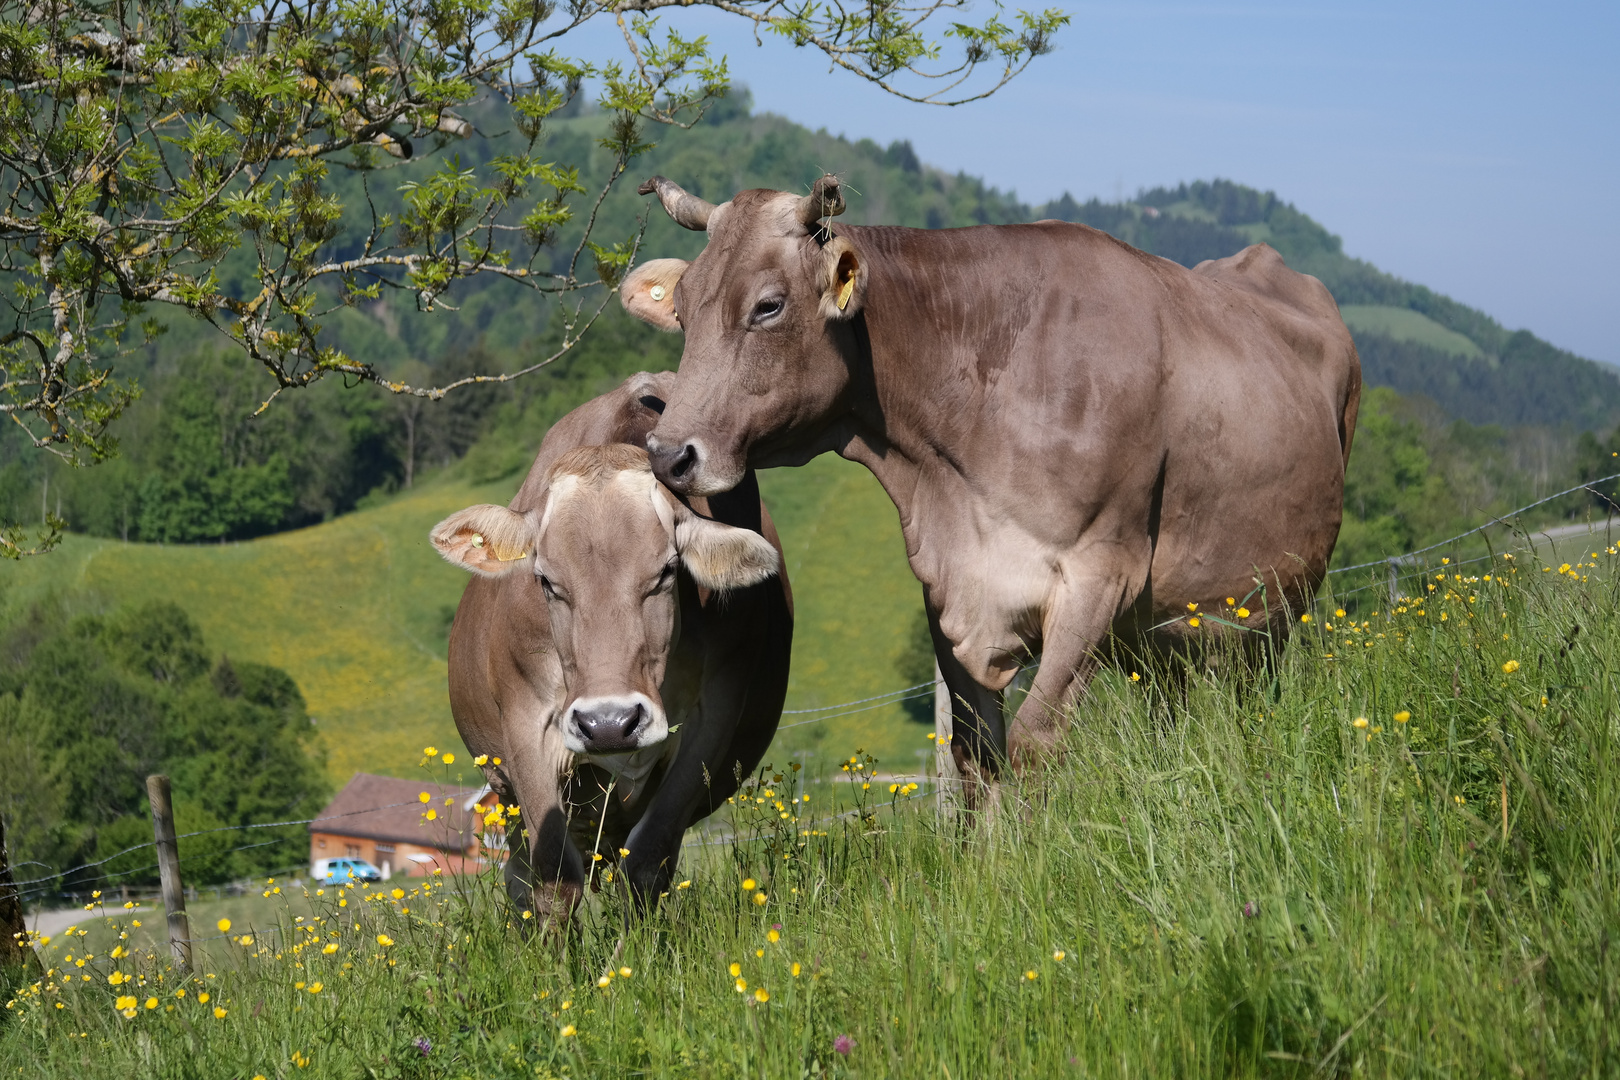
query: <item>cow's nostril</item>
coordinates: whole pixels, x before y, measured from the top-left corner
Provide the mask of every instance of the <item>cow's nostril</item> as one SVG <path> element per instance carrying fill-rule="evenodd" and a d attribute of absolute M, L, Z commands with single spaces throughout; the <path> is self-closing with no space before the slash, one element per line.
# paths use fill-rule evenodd
<path fill-rule="evenodd" d="M 670 472 L 674 477 L 683 478 L 696 464 L 698 455 L 695 445 L 687 442 L 682 448 L 671 463 Z"/>
<path fill-rule="evenodd" d="M 574 706 L 574 720 L 581 737 L 589 750 L 606 752 L 633 748 L 635 736 L 646 716 L 646 708 L 643 702 L 598 701 Z"/>

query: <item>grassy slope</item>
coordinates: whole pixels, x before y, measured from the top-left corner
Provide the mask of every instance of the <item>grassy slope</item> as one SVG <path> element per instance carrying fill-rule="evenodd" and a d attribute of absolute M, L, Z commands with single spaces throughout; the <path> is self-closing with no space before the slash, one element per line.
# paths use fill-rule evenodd
<path fill-rule="evenodd" d="M 1353 332 L 1381 334 L 1399 341 L 1409 341 L 1436 349 L 1454 356 L 1476 358 L 1484 356 L 1480 347 L 1467 337 L 1443 326 L 1421 313 L 1405 308 L 1377 305 L 1345 304 L 1340 309 L 1344 321 Z"/>
<path fill-rule="evenodd" d="M 282 667 L 298 681 L 318 722 L 330 776 L 340 783 L 355 771 L 400 773 L 413 767 L 423 744 L 456 745 L 446 702 L 444 632 L 466 579 L 438 558 L 425 541 L 429 528 L 448 513 L 475 502 L 506 502 L 519 480 L 477 486 L 444 478 L 378 506 L 315 527 L 240 544 L 162 547 L 70 536 L 56 555 L 0 566 L 6 601 L 13 609 L 51 590 L 81 593 L 95 606 L 173 599 L 198 620 L 211 650 Z M 893 662 L 920 594 L 907 569 L 895 513 L 868 472 L 839 459 L 823 458 L 806 469 L 769 473 L 764 485 L 787 546 L 800 617 L 788 708 L 816 707 L 880 693 L 899 686 Z M 887 761 L 911 758 L 924 733 L 891 707 L 793 730 L 788 747 L 847 753 L 864 746 Z"/>
<path fill-rule="evenodd" d="M 291 896 L 280 936 L 257 923 L 254 943 L 183 987 L 162 953 L 70 964 L 91 942 L 60 938 L 44 947 L 48 964 L 72 975 L 20 988 L 0 1030 L 0 1072 L 42 1076 L 559 1077 L 902 1077 L 1123 1076 L 1615 1077 L 1620 1061 L 1613 1020 L 1620 970 L 1611 957 L 1620 839 L 1618 569 L 1606 556 L 1563 575 L 1497 565 L 1513 584 L 1457 578 L 1361 627 L 1309 625 L 1277 666 L 1276 694 L 1245 693 L 1240 680 L 1196 671 L 1168 715 L 1152 676 L 1140 687 L 1106 673 L 1073 730 L 1066 756 L 1037 778 L 1005 789 L 1002 813 L 960 830 L 914 804 L 830 823 L 818 788 L 802 825 L 781 823 L 773 801 L 796 795 L 795 775 L 732 819 L 739 842 L 687 850 L 680 888 L 649 921 L 628 923 L 612 888 L 591 899 L 566 945 L 511 929 L 522 922 L 485 878 L 372 899 L 324 897 Z M 113 1008 L 122 993 L 136 997 L 127 1019 Z"/>

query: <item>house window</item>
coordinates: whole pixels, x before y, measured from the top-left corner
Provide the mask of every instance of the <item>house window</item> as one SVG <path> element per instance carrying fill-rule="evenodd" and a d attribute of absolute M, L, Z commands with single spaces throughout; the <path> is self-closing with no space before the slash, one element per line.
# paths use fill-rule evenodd
<path fill-rule="evenodd" d="M 345 852 L 347 857 L 353 859 L 358 859 L 361 855 L 361 850 L 359 844 L 345 844 Z"/>
<path fill-rule="evenodd" d="M 323 850 L 326 846 L 326 840 L 323 838 L 317 840 L 317 847 Z"/>
<path fill-rule="evenodd" d="M 374 848 L 378 854 L 390 854 L 394 853 L 395 849 L 394 845 L 390 844 L 377 843 Z"/>

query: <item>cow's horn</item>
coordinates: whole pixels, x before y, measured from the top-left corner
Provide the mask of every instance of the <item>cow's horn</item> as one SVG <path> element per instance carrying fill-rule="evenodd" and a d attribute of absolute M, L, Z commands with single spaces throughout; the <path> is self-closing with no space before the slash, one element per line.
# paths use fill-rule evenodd
<path fill-rule="evenodd" d="M 837 177 L 829 174 L 821 176 L 813 185 L 811 193 L 800 200 L 798 218 L 808 228 L 824 217 L 838 216 L 844 212 L 845 206 L 841 191 L 841 184 Z"/>
<path fill-rule="evenodd" d="M 638 186 L 638 194 L 647 195 L 656 192 L 669 216 L 678 224 L 687 229 L 697 231 L 706 231 L 708 221 L 715 208 L 712 204 L 687 192 L 677 184 L 662 176 L 653 176 Z"/>

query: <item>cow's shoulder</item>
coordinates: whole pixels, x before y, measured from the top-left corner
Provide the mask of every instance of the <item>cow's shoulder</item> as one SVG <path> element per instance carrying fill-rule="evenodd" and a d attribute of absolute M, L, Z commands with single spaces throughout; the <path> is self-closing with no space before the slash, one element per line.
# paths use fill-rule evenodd
<path fill-rule="evenodd" d="M 1192 269 L 1194 273 L 1210 277 L 1236 288 L 1273 300 L 1308 315 L 1338 320 L 1338 309 L 1331 295 L 1318 279 L 1291 269 L 1275 249 L 1263 242 L 1251 245 L 1226 258 L 1201 262 Z"/>
<path fill-rule="evenodd" d="M 575 408 L 552 426 L 544 437 L 537 456 L 511 505 L 515 509 L 525 509 L 537 504 L 541 497 L 544 478 L 559 457 L 577 447 L 622 443 L 645 447 L 647 437 L 656 425 L 674 385 L 675 372 L 640 372 L 633 375 L 613 390 Z"/>

